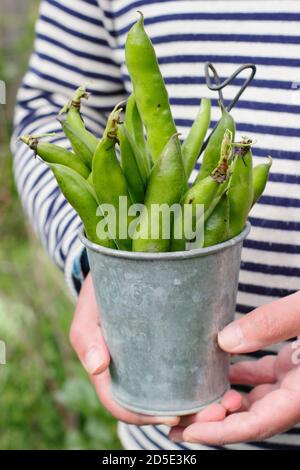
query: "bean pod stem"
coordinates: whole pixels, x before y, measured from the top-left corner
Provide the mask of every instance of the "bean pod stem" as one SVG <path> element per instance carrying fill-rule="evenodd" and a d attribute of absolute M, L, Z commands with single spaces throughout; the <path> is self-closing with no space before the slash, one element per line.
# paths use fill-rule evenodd
<path fill-rule="evenodd" d="M 74 170 L 84 178 L 88 178 L 90 172 L 87 166 L 75 155 L 71 152 L 64 148 L 49 142 L 44 142 L 40 140 L 40 136 L 24 135 L 20 137 L 20 140 L 31 148 L 34 152 L 37 155 L 46 163 L 60 164 L 68 167 Z"/>
<path fill-rule="evenodd" d="M 63 107 L 58 116 L 57 119 L 59 121 L 66 136 L 69 140 L 72 146 L 74 152 L 83 162 L 87 166 L 91 169 L 93 156 L 99 141 L 93 134 L 86 129 L 84 122 L 80 113 L 81 103 L 81 99 L 89 97 L 84 87 L 79 87 L 76 91 L 71 100 Z"/>

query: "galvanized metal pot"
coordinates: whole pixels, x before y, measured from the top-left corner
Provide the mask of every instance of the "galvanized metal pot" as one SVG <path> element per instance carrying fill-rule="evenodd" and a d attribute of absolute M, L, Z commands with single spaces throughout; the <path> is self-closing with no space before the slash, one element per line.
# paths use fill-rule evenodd
<path fill-rule="evenodd" d="M 111 356 L 112 394 L 116 401 L 130 410 L 151 415 L 183 415 L 195 412 L 211 402 L 218 401 L 229 387 L 228 379 L 229 357 L 217 345 L 217 333 L 234 318 L 242 243 L 251 228 L 248 223 L 240 235 L 224 243 L 211 247 L 183 252 L 152 254 L 111 250 L 91 243 L 81 234 L 81 239 L 87 249 L 96 296 L 100 311 L 103 331 Z"/>

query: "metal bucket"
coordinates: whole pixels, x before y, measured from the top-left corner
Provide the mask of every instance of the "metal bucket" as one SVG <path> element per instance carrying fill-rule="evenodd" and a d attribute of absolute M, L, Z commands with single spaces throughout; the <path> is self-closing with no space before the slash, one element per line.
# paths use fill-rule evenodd
<path fill-rule="evenodd" d="M 210 403 L 220 400 L 229 387 L 228 376 L 229 356 L 218 347 L 216 339 L 219 331 L 234 318 L 242 244 L 250 229 L 249 222 L 240 235 L 219 245 L 185 252 L 163 253 L 157 254 L 111 250 L 92 243 L 81 234 L 81 239 L 87 249 L 97 302 L 100 310 L 103 333 L 112 358 L 111 364 L 112 394 L 116 401 L 130 410 L 151 415 L 183 415 L 193 413 Z"/>

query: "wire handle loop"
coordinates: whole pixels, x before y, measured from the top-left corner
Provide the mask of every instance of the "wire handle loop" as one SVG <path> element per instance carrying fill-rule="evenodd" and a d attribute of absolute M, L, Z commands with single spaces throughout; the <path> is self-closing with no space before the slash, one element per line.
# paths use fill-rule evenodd
<path fill-rule="evenodd" d="M 216 69 L 214 65 L 210 62 L 205 62 L 205 74 L 206 84 L 209 89 L 213 91 L 218 91 L 219 99 L 224 106 L 224 99 L 222 91 L 225 87 L 233 82 L 233 80 L 245 70 L 250 69 L 251 71 L 250 75 L 245 79 L 241 87 L 238 92 L 234 98 L 226 108 L 228 112 L 233 108 L 241 96 L 242 94 L 252 81 L 256 73 L 256 65 L 251 63 L 242 65 L 226 79 L 222 83 Z M 212 81 L 210 70 L 213 74 L 214 84 Z"/>
<path fill-rule="evenodd" d="M 214 65 L 210 62 L 205 62 L 205 74 L 206 84 L 209 89 L 213 91 L 217 91 L 219 96 L 219 100 L 226 110 L 229 111 L 233 108 L 238 101 L 242 94 L 252 81 L 256 73 L 256 65 L 251 63 L 242 65 L 226 79 L 222 83 L 218 73 Z M 228 85 L 232 83 L 235 78 L 249 68 L 251 71 L 250 75 L 245 79 L 241 87 L 234 98 L 226 108 L 224 102 L 224 98 L 222 90 Z M 208 143 L 210 138 L 217 126 L 216 123 L 212 131 L 203 144 L 200 154 L 204 151 Z M 213 76 L 211 77 L 210 70 Z"/>

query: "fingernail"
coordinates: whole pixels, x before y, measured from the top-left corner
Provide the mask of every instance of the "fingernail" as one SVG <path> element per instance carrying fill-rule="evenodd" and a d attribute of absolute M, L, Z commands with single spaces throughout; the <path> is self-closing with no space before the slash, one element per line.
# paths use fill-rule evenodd
<path fill-rule="evenodd" d="M 88 373 L 93 375 L 94 374 L 99 373 L 103 370 L 105 365 L 103 360 L 102 359 L 101 354 L 101 350 L 97 347 L 92 347 L 87 353 L 85 357 L 84 364 L 86 369 Z"/>
<path fill-rule="evenodd" d="M 231 352 L 242 345 L 244 339 L 242 331 L 239 325 L 235 323 L 232 323 L 225 327 L 218 335 L 218 342 L 221 348 L 227 351 Z"/>

